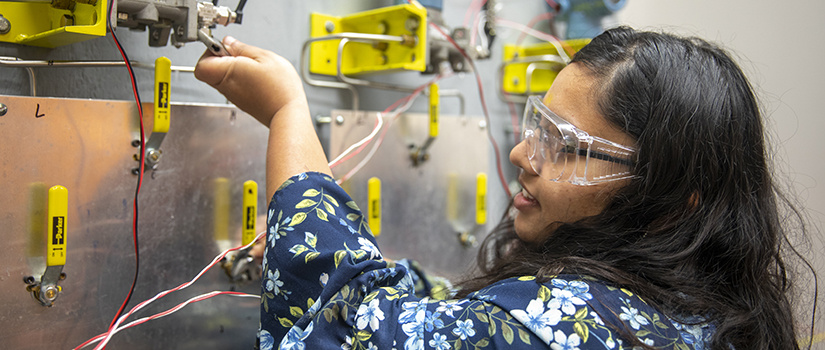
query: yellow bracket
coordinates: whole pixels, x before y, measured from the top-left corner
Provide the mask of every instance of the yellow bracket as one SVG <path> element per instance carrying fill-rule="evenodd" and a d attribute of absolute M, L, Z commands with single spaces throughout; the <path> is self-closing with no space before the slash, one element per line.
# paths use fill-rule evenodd
<path fill-rule="evenodd" d="M 402 37 L 408 39 L 403 42 L 362 42 L 348 41 L 344 47 L 340 47 L 341 38 L 313 42 L 310 47 L 311 52 L 309 69 L 311 73 L 332 76 L 338 76 L 338 64 L 339 50 L 341 50 L 341 73 L 345 75 L 356 75 L 365 73 L 404 70 L 422 71 L 426 70 L 427 22 L 426 9 L 416 2 L 381 8 L 357 13 L 343 17 L 337 17 L 316 13 L 310 15 L 311 37 L 316 38 L 339 35 L 343 36 L 348 33 L 372 34 Z"/>
<path fill-rule="evenodd" d="M 550 42 L 526 46 L 520 46 L 509 44 L 504 46 L 503 59 L 501 70 L 502 79 L 501 83 L 503 92 L 507 94 L 521 95 L 542 94 L 547 91 L 558 73 L 566 64 L 558 55 L 558 51 Z M 591 39 L 574 39 L 561 42 L 562 46 L 568 49 L 568 54 L 579 50 L 588 43 Z"/>
<path fill-rule="evenodd" d="M 74 1 L 62 1 L 68 4 L 70 9 L 63 9 L 57 8 L 46 2 L 2 2 L 2 17 L 8 21 L 9 31 L 4 34 L 0 34 L 0 42 L 5 42 L 33 46 L 53 48 L 107 35 L 107 0 L 98 0 L 92 5 L 84 3 L 89 1 Z"/>

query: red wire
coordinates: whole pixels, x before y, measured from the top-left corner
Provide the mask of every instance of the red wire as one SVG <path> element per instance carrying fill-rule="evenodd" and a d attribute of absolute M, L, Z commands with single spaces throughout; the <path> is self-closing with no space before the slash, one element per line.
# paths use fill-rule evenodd
<path fill-rule="evenodd" d="M 533 28 L 539 21 L 552 19 L 555 15 L 555 13 L 550 12 L 546 12 L 536 16 L 529 21 L 527 25 L 528 28 Z M 516 45 L 520 45 L 527 35 L 528 32 L 522 31 L 516 42 Z"/>
<path fill-rule="evenodd" d="M 133 222 L 132 226 L 136 268 L 134 278 L 128 294 L 109 326 L 110 331 L 130 300 L 137 281 L 139 264 L 138 231 L 138 195 L 141 188 L 144 172 L 144 160 L 145 136 L 143 120 L 143 112 L 135 77 L 131 64 L 117 37 L 110 21 L 108 21 L 109 30 L 112 34 L 112 37 L 127 67 L 129 74 L 135 99 L 137 106 L 140 125 L 140 149 L 138 181 L 133 204 Z M 110 3 L 109 14 L 110 19 L 113 6 Z"/>
<path fill-rule="evenodd" d="M 487 133 L 494 150 L 498 175 L 504 191 L 508 198 L 512 196 L 504 177 L 501 162 L 501 155 L 496 141 L 491 132 L 492 125 L 483 91 L 482 81 L 474 62 L 464 50 L 448 35 L 440 28 L 431 21 L 430 25 L 442 34 L 451 44 L 455 46 L 462 55 L 470 64 L 476 79 L 483 111 L 487 124 Z"/>

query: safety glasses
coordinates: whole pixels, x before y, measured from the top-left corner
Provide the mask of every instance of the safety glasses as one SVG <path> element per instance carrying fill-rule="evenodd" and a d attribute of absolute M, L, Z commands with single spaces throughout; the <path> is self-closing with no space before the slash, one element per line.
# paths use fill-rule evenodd
<path fill-rule="evenodd" d="M 636 149 L 601 138 L 589 135 L 554 113 L 544 104 L 540 96 L 530 96 L 527 101 L 522 124 L 523 142 L 527 143 L 527 154 L 531 167 L 541 177 L 550 181 L 569 182 L 578 185 L 591 185 L 633 177 L 632 170 L 635 165 Z"/>

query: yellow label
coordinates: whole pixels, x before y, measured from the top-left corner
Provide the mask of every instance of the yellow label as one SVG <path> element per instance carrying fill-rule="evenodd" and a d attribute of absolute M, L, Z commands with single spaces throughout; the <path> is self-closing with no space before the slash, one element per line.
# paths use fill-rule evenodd
<path fill-rule="evenodd" d="M 155 62 L 154 104 L 154 117 L 153 132 L 168 133 L 170 122 L 170 93 L 171 71 L 171 61 L 165 57 L 159 57 Z"/>
<path fill-rule="evenodd" d="M 486 196 L 487 198 L 487 175 L 484 173 L 478 173 L 476 179 L 476 224 L 480 225 L 484 225 L 486 223 L 487 217 Z"/>
<path fill-rule="evenodd" d="M 243 196 L 243 216 L 242 245 L 244 246 L 251 243 L 254 239 L 256 235 L 257 202 L 258 184 L 254 181 L 250 180 L 245 182 L 244 181 Z"/>
<path fill-rule="evenodd" d="M 373 177 L 368 180 L 368 203 L 367 210 L 368 224 L 374 236 L 379 236 L 381 232 L 381 180 L 375 177 Z"/>
<path fill-rule="evenodd" d="M 48 222 L 47 226 L 49 230 L 47 238 L 47 266 L 60 266 L 65 265 L 67 252 L 66 247 L 68 201 L 67 188 L 58 185 L 49 189 L 48 208 Z"/>
<path fill-rule="evenodd" d="M 438 136 L 439 128 L 439 88 L 437 84 L 430 84 L 429 109 L 429 114 L 430 118 L 429 127 L 429 137 L 434 138 Z"/>

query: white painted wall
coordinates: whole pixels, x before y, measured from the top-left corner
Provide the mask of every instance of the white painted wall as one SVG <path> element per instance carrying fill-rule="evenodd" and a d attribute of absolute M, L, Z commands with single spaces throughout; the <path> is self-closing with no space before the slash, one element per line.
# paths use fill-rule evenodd
<path fill-rule="evenodd" d="M 615 22 L 643 29 L 653 29 L 698 36 L 722 45 L 734 55 L 751 81 L 761 101 L 773 142 L 779 175 L 778 180 L 792 185 L 800 204 L 810 219 L 809 233 L 811 242 L 809 251 L 821 280 L 825 279 L 825 238 L 821 230 L 825 225 L 825 137 L 825 113 L 821 104 L 825 98 L 825 66 L 821 63 L 825 55 L 825 21 L 822 16 L 825 11 L 825 1 L 807 0 L 772 1 L 764 0 L 700 0 L 690 1 L 668 0 L 628 0 L 626 6 L 616 15 Z M 825 294 L 820 292 L 818 324 L 816 328 L 821 339 L 825 330 L 825 317 L 821 316 L 825 308 Z M 825 343 L 819 342 L 814 348 L 825 349 Z M 810 303 L 801 307 L 810 309 Z"/>

